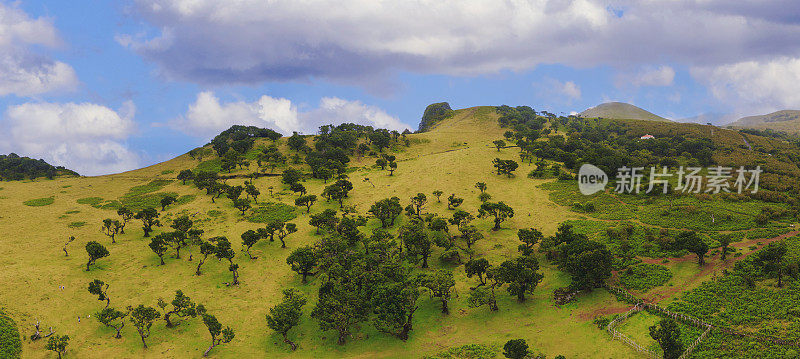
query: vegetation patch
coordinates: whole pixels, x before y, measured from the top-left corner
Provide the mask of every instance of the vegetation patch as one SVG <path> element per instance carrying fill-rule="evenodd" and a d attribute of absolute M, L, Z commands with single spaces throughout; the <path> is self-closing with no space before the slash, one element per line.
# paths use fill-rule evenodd
<path fill-rule="evenodd" d="M 71 211 L 66 211 L 65 214 L 76 214 L 81 212 L 78 210 L 69 210 Z"/>
<path fill-rule="evenodd" d="M 54 203 L 54 197 L 45 197 L 47 198 L 43 198 L 33 199 L 23 202 L 24 205 L 29 206 L 35 207 L 44 206 L 50 205 Z"/>
<path fill-rule="evenodd" d="M 666 284 L 672 277 L 672 273 L 667 267 L 656 264 L 638 264 L 629 267 L 621 272 L 619 278 L 622 285 L 629 289 L 644 292 L 656 287 Z"/>
<path fill-rule="evenodd" d="M 0 310 L 0 358 L 16 359 L 21 357 L 22 347 L 20 336 L 17 326 L 13 319 Z"/>
<path fill-rule="evenodd" d="M 286 222 L 291 220 L 297 217 L 296 208 L 282 203 L 272 202 L 268 202 L 252 210 L 252 214 L 247 218 L 249 222 L 258 223 L 267 223 L 268 221 L 275 220 Z"/>
<path fill-rule="evenodd" d="M 480 344 L 471 344 L 462 346 L 450 348 L 439 353 L 433 356 L 425 356 L 424 359 L 484 359 L 497 358 L 501 350 L 496 346 L 491 346 Z"/>
<path fill-rule="evenodd" d="M 214 158 L 216 159 L 207 160 L 199 163 L 195 168 L 195 172 L 201 172 L 199 171 L 208 172 L 222 172 L 222 162 L 220 158 Z"/>
<path fill-rule="evenodd" d="M 81 198 L 76 201 L 78 204 L 82 204 L 89 205 L 96 208 L 100 208 L 103 201 L 103 198 L 99 197 L 84 197 L 86 198 Z"/>
<path fill-rule="evenodd" d="M 207 215 L 214 218 L 219 217 L 224 215 L 224 212 L 223 212 L 219 210 L 211 210 L 207 212 Z"/>
<path fill-rule="evenodd" d="M 169 174 L 174 173 L 174 170 L 165 170 L 161 172 L 162 175 L 166 175 Z"/>
<path fill-rule="evenodd" d="M 77 222 L 72 222 L 67 225 L 68 228 L 78 228 L 82 227 L 86 225 L 86 222 L 84 221 L 75 221 Z"/>

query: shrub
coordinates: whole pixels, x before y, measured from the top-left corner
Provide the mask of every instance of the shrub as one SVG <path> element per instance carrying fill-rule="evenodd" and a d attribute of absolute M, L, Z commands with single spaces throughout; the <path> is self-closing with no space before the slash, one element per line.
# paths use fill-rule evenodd
<path fill-rule="evenodd" d="M 632 290 L 643 291 L 647 291 L 655 287 L 663 285 L 667 283 L 672 278 L 672 274 L 669 269 L 663 266 L 655 264 L 638 264 L 629 267 L 620 273 L 620 283 L 625 287 Z"/>

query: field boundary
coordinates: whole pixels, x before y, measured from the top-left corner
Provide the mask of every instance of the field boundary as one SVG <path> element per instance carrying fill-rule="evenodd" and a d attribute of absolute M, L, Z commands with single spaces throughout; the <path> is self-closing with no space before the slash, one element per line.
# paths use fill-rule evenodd
<path fill-rule="evenodd" d="M 642 346 L 621 333 L 615 330 L 614 327 L 635 313 L 644 310 L 655 312 L 654 314 L 662 315 L 705 330 L 684 352 L 678 359 L 684 359 L 688 358 L 697 346 L 714 330 L 730 335 L 755 339 L 764 342 L 769 342 L 778 345 L 800 347 L 800 342 L 788 340 L 781 338 L 751 333 L 740 332 L 728 327 L 717 326 L 702 320 L 686 314 L 673 312 L 653 303 L 649 303 L 642 299 L 635 296 L 624 289 L 606 284 L 605 288 L 611 293 L 622 297 L 626 300 L 636 304 L 628 312 L 610 322 L 605 330 L 611 335 L 613 339 L 618 339 L 624 342 L 638 351 L 643 352 L 651 356 L 654 355 L 652 351 Z"/>

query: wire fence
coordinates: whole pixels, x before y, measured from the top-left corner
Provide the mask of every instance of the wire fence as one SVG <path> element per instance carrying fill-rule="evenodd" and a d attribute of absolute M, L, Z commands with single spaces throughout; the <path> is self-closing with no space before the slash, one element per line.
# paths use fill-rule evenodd
<path fill-rule="evenodd" d="M 617 339 L 622 341 L 635 349 L 648 355 L 653 357 L 653 352 L 637 343 L 621 333 L 617 332 L 614 328 L 626 319 L 635 313 L 645 310 L 661 316 L 668 317 L 686 324 L 694 326 L 705 330 L 683 353 L 678 359 L 687 359 L 701 342 L 708 337 L 712 330 L 730 335 L 754 339 L 763 342 L 767 342 L 784 346 L 800 346 L 800 342 L 796 340 L 791 340 L 753 333 L 741 332 L 728 327 L 716 326 L 710 323 L 686 314 L 673 312 L 653 303 L 648 303 L 625 290 L 614 286 L 607 285 L 606 287 L 609 291 L 627 301 L 636 304 L 629 311 L 611 321 L 607 327 L 607 330 L 613 339 Z"/>

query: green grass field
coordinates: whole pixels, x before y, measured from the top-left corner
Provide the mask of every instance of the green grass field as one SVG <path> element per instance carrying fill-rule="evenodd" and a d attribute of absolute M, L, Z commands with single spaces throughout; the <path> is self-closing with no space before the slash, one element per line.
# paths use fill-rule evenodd
<path fill-rule="evenodd" d="M 107 176 L 4 183 L 0 211 L 0 268 L 0 281 L 6 285 L 0 292 L 0 306 L 15 320 L 23 337 L 31 335 L 36 320 L 71 337 L 67 358 L 98 358 L 121 357 L 164 358 L 200 357 L 211 339 L 199 319 L 186 320 L 176 328 L 168 329 L 161 320 L 155 323 L 145 351 L 132 325 L 126 325 L 122 339 L 113 339 L 113 330 L 103 327 L 93 316 L 105 305 L 87 292 L 87 284 L 96 278 L 110 284 L 108 291 L 113 308 L 142 304 L 153 306 L 160 297 L 169 301 L 178 289 L 203 305 L 223 323 L 236 331 L 235 340 L 212 350 L 212 357 L 407 358 L 430 356 L 465 345 L 501 346 L 509 339 L 524 338 L 535 352 L 546 353 L 549 358 L 561 354 L 569 358 L 638 358 L 637 353 L 596 328 L 591 319 L 608 308 L 625 307 L 602 288 L 585 294 L 565 306 L 554 306 L 552 291 L 569 283 L 569 278 L 538 254 L 544 278 L 528 301 L 521 304 L 503 290 L 498 292 L 499 312 L 467 307 L 467 296 L 476 279 L 467 278 L 462 267 L 441 264 L 437 259 L 442 249 L 435 249 L 430 268 L 453 268 L 457 284 L 450 315 L 441 315 L 436 298 L 421 295 L 408 342 L 377 332 L 368 321 L 347 345 L 337 345 L 334 332 L 321 332 L 316 321 L 308 316 L 316 301 L 317 281 L 313 276 L 305 286 L 284 261 L 293 248 L 318 241 L 304 208 L 293 207 L 295 196 L 280 183 L 280 177 L 260 177 L 253 182 L 262 191 L 257 208 L 244 217 L 224 197 L 213 202 L 203 191 L 174 179 L 181 169 L 212 169 L 220 166 L 212 158 L 200 163 L 184 155 L 173 160 L 133 171 Z M 466 199 L 460 208 L 476 213 L 480 203 L 475 182 L 486 182 L 493 201 L 504 201 L 515 209 L 515 216 L 502 224 L 503 230 L 492 232 L 490 219 L 479 219 L 474 222 L 486 237 L 476 243 L 476 255 L 496 264 L 517 255 L 517 228 L 538 228 L 548 237 L 565 220 L 580 222 L 582 231 L 599 240 L 608 228 L 619 226 L 624 219 L 642 227 L 701 229 L 712 242 L 711 235 L 721 231 L 744 232 L 752 227 L 750 216 L 758 209 L 752 203 L 700 205 L 693 199 L 682 200 L 682 206 L 698 205 L 698 215 L 664 219 L 657 211 L 664 203 L 647 204 L 640 198 L 620 198 L 625 204 L 603 193 L 592 199 L 599 211 L 587 214 L 572 210 L 574 192 L 553 179 L 530 179 L 525 176 L 535 165 L 521 164 L 513 179 L 493 174 L 492 158 L 518 159 L 516 148 L 495 150 L 491 142 L 503 136 L 492 107 L 461 109 L 430 132 L 410 135 L 412 146 L 396 152 L 399 166 L 393 176 L 374 167 L 375 157 L 352 158 L 350 178 L 355 188 L 344 202 L 363 214 L 377 200 L 396 195 L 405 206 L 412 195 L 422 191 L 430 196 L 425 212 L 449 214 L 446 203 L 437 203 L 431 193 L 437 189 Z M 221 283 L 230 280 L 227 264 L 211 259 L 203 266 L 203 276 L 194 276 L 195 262 L 188 262 L 189 254 L 197 255 L 197 248 L 184 249 L 179 260 L 165 254 L 166 265 L 159 266 L 158 258 L 148 247 L 138 221 L 131 221 L 113 245 L 99 230 L 103 218 L 117 218 L 116 209 L 122 205 L 135 209 L 153 206 L 167 193 L 180 198 L 162 214 L 162 223 L 183 214 L 190 215 L 206 237 L 227 235 L 237 250 L 236 262 L 240 265 L 241 286 L 227 287 Z M 277 335 L 266 327 L 266 310 L 279 302 L 283 288 L 299 288 L 309 298 L 300 325 L 289 333 L 300 348 L 293 354 Z M 287 238 L 287 249 L 280 249 L 280 242 L 261 241 L 251 250 L 259 259 L 251 260 L 240 250 L 240 234 L 271 218 L 292 219 L 299 231 Z M 673 276 L 655 289 L 686 285 L 697 286 L 711 274 L 696 278 L 696 263 L 677 262 L 666 264 Z M 111 253 L 86 272 L 84 245 L 91 240 L 103 243 Z M 44 350 L 44 341 L 22 341 L 24 358 L 54 358 L 55 354 Z M 310 179 L 303 183 L 311 194 L 320 194 L 325 185 L 321 180 Z M 339 205 L 322 200 L 312 207 L 311 215 Z M 713 213 L 723 222 L 709 229 L 706 216 Z M 67 246 L 69 257 L 61 250 L 70 235 L 78 238 Z M 365 231 L 378 227 L 378 220 L 371 219 Z M 244 178 L 231 178 L 227 184 L 243 184 Z M 256 170 L 236 169 L 231 174 L 244 174 Z M 280 140 L 281 151 L 288 153 L 284 139 Z"/>

